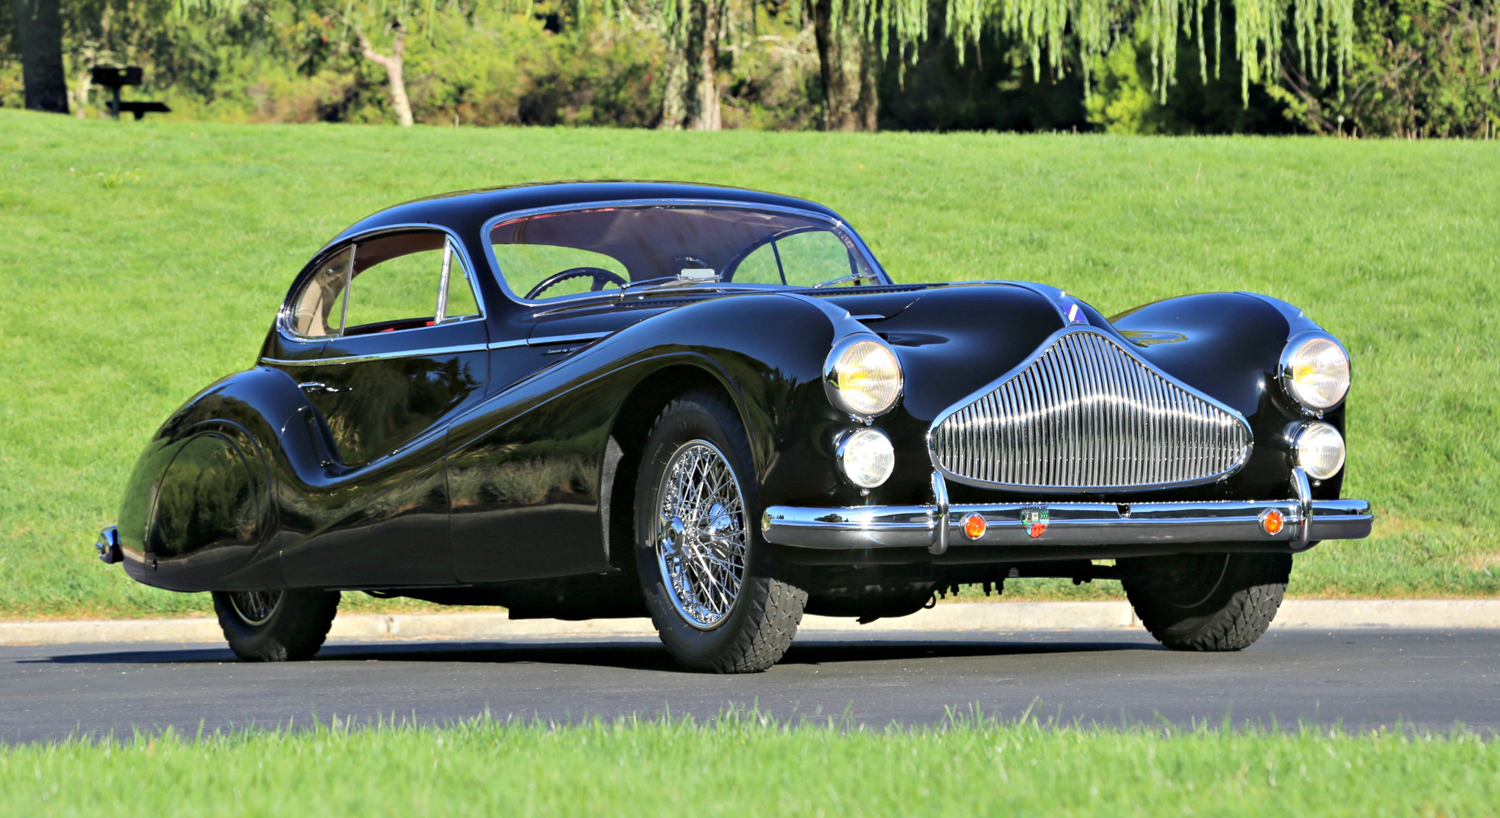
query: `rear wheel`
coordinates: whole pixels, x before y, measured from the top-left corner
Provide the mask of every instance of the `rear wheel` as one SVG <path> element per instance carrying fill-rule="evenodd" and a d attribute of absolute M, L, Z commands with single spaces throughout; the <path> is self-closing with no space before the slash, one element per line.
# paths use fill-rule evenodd
<path fill-rule="evenodd" d="M 803 590 L 771 576 L 771 555 L 754 527 L 759 509 L 748 439 L 734 410 L 714 395 L 695 391 L 674 401 L 662 411 L 648 437 L 636 490 L 635 518 L 637 567 L 650 614 L 666 648 L 679 663 L 688 669 L 723 673 L 763 671 L 776 663 L 787 650 L 799 624 L 807 597 Z"/>
<path fill-rule="evenodd" d="M 1122 584 L 1139 620 L 1162 645 L 1179 650 L 1206 651 L 1238 651 L 1251 645 L 1267 631 L 1284 597 L 1293 560 L 1290 554 L 1243 553 L 1180 555 L 1120 560 L 1126 570 Z"/>
<path fill-rule="evenodd" d="M 267 662 L 298 661 L 312 658 L 322 646 L 331 627 L 340 599 L 339 592 L 302 590 L 231 592 L 213 592 L 212 597 L 221 628 L 231 648 L 242 660 Z"/>

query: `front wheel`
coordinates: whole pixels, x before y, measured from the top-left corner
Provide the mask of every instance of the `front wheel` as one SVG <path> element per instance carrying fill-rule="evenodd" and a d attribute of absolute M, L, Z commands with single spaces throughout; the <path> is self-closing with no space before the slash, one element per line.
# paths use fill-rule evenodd
<path fill-rule="evenodd" d="M 674 658 L 687 669 L 724 673 L 764 671 L 776 663 L 791 645 L 807 599 L 805 591 L 771 576 L 771 555 L 754 527 L 759 504 L 748 439 L 734 410 L 713 394 L 694 392 L 673 401 L 661 412 L 648 437 L 636 489 L 635 522 L 637 567 L 648 608 L 663 643 Z"/>
<path fill-rule="evenodd" d="M 231 648 L 240 659 L 263 662 L 300 661 L 312 658 L 320 649 L 330 630 L 340 599 L 339 592 L 299 589 L 277 591 L 213 592 L 212 597 L 221 628 Z"/>
<path fill-rule="evenodd" d="M 1138 618 L 1155 638 L 1170 649 L 1196 651 L 1238 651 L 1250 646 L 1266 632 L 1283 600 L 1292 564 L 1290 554 L 1241 553 L 1179 555 L 1121 560 L 1124 590 Z"/>

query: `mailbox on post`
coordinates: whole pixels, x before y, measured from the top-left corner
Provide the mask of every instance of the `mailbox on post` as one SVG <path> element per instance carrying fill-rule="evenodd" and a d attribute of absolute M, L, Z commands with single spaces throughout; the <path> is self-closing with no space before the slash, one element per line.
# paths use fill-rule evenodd
<path fill-rule="evenodd" d="M 137 101 L 121 102 L 121 89 L 126 86 L 137 86 L 143 83 L 143 73 L 141 68 L 137 66 L 126 67 L 102 66 L 95 66 L 90 69 L 92 83 L 112 89 L 112 99 L 106 104 L 113 119 L 118 120 L 121 113 L 126 112 L 133 114 L 136 120 L 142 119 L 145 114 L 157 112 L 165 113 L 171 110 L 165 103 Z"/>

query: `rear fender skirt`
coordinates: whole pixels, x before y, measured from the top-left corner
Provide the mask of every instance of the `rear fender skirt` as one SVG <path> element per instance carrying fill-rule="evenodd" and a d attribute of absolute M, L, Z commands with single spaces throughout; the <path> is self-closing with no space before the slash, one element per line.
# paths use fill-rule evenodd
<path fill-rule="evenodd" d="M 226 377 L 189 400 L 155 433 L 137 462 L 129 481 L 117 522 L 126 572 L 144 583 L 173 590 L 194 591 L 275 585 L 281 583 L 268 544 L 279 520 L 274 497 L 277 473 L 287 463 L 278 441 L 280 430 L 306 401 L 290 378 L 277 370 L 257 368 Z"/>

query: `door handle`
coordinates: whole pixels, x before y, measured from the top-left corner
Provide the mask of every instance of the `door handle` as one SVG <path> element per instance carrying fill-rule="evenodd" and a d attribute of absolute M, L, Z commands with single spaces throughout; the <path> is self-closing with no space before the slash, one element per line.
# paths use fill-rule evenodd
<path fill-rule="evenodd" d="M 321 382 L 305 382 L 297 385 L 304 391 L 309 394 L 335 394 L 344 393 L 352 391 L 352 387 L 341 387 L 329 386 Z"/>

